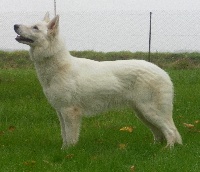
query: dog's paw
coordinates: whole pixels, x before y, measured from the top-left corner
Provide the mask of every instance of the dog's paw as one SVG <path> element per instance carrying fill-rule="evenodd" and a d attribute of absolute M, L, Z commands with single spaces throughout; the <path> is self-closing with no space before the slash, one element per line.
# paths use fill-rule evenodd
<path fill-rule="evenodd" d="M 61 148 L 61 150 L 66 150 L 70 147 L 72 147 L 76 144 L 72 144 L 64 143 L 63 144 Z"/>
<path fill-rule="evenodd" d="M 65 150 L 70 146 L 66 143 L 63 143 L 62 148 L 61 146 L 61 150 Z"/>

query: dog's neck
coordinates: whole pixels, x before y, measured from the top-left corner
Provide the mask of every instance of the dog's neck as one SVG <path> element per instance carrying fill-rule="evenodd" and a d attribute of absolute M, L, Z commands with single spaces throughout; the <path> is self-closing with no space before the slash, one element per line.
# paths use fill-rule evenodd
<path fill-rule="evenodd" d="M 48 40 L 50 41 L 46 44 L 46 43 L 41 44 L 43 45 L 34 46 L 30 47 L 30 52 L 29 50 L 31 60 L 35 63 L 42 62 L 40 61 L 45 61 L 50 57 L 54 56 L 58 56 L 60 54 L 70 55 L 69 52 L 65 46 L 64 40 L 60 39 L 60 37 L 58 36 L 52 40 Z"/>
<path fill-rule="evenodd" d="M 43 50 L 37 47 L 31 48 L 29 52 L 30 54 L 30 56 L 34 63 L 38 77 L 40 82 L 43 87 L 47 87 L 50 86 L 50 83 L 52 79 L 63 67 L 64 66 L 70 66 L 71 55 L 70 54 L 68 50 L 63 46 L 64 47 L 59 47 L 59 48 L 56 52 L 55 49 L 51 49 L 49 52 L 48 50 L 44 52 L 44 48 Z"/>

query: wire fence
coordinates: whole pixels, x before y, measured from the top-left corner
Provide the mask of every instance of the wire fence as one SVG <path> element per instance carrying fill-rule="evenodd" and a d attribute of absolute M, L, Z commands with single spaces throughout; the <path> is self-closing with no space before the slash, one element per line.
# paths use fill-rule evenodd
<path fill-rule="evenodd" d="M 121 11 L 108 11 L 86 12 L 60 12 L 62 13 L 57 12 L 60 16 L 60 27 L 61 33 L 65 39 L 68 49 L 77 51 L 84 50 L 90 50 L 107 52 L 114 51 L 149 52 L 149 33 L 150 21 L 149 12 Z M 160 12 L 156 11 L 152 12 L 151 39 L 151 52 L 196 52 L 200 50 L 200 11 L 192 12 L 185 11 L 169 12 Z M 1 13 L 0 11 L 0 49 L 5 50 L 28 49 L 28 46 L 18 43 L 13 39 L 17 36 L 13 29 L 13 24 L 31 24 L 43 19 L 44 12 L 17 12 Z M 52 12 L 50 16 L 54 17 L 54 12 Z"/>

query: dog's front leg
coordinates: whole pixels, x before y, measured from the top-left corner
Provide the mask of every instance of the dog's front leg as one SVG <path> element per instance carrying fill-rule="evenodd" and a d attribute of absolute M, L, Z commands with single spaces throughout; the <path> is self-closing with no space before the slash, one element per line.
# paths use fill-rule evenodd
<path fill-rule="evenodd" d="M 66 145 L 67 143 L 66 134 L 65 130 L 65 126 L 64 119 L 59 111 L 57 111 L 57 114 L 60 122 L 61 130 L 61 134 L 63 141 L 63 145 Z"/>
<path fill-rule="evenodd" d="M 73 145 L 77 143 L 79 136 L 80 127 L 81 121 L 81 110 L 79 108 L 72 106 L 74 107 L 66 108 L 62 108 L 61 113 L 61 119 L 60 117 L 61 123 L 61 129 L 63 140 L 63 144 L 62 149 L 63 149 L 71 145 Z"/>

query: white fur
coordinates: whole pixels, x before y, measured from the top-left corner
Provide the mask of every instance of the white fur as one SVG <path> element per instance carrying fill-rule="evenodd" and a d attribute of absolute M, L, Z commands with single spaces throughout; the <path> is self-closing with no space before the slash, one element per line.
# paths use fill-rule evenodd
<path fill-rule="evenodd" d="M 30 56 L 34 63 L 40 83 L 47 98 L 51 105 L 56 109 L 60 122 L 63 141 L 63 148 L 69 145 L 74 144 L 78 141 L 80 124 L 82 116 L 91 116 L 111 108 L 115 108 L 121 106 L 129 106 L 134 109 L 140 119 L 153 133 L 155 141 L 167 140 L 167 146 L 172 147 L 176 142 L 180 144 L 182 143 L 181 137 L 175 126 L 172 118 L 173 102 L 173 85 L 167 73 L 155 65 L 151 63 L 141 60 L 130 60 L 108 61 L 100 62 L 82 58 L 73 57 L 67 50 L 59 34 L 59 15 L 50 21 L 48 14 L 46 14 L 44 20 L 37 24 L 30 27 L 22 25 L 17 25 L 15 31 L 21 36 L 32 39 L 33 43 L 17 40 L 20 42 L 30 45 Z M 34 26 L 38 26 L 38 30 L 33 29 Z"/>

